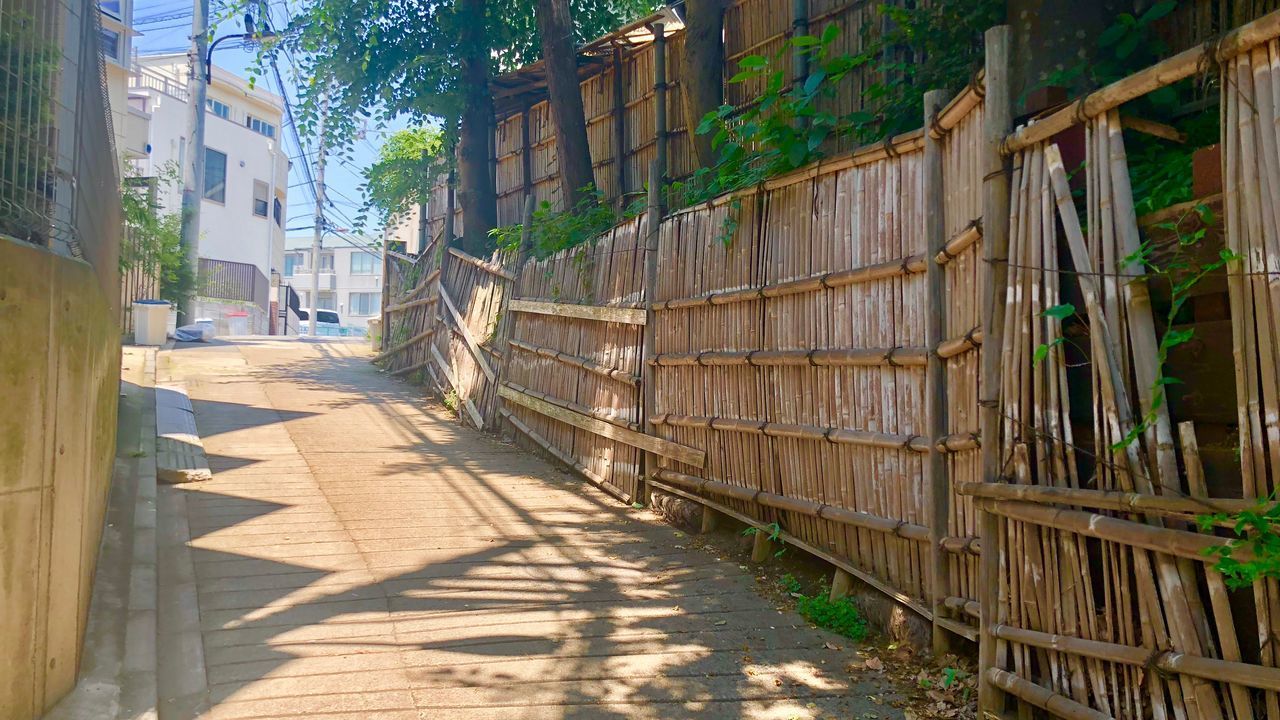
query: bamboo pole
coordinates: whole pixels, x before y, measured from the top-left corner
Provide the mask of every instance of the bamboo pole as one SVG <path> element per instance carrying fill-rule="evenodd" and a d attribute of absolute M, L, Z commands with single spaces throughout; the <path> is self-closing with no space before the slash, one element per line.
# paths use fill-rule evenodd
<path fill-rule="evenodd" d="M 651 429 L 651 418 L 657 413 L 656 399 L 656 319 L 654 309 L 654 296 L 658 282 L 658 254 L 659 236 L 663 214 L 663 205 L 661 184 L 664 165 L 660 159 L 651 163 L 649 170 L 649 186 L 644 245 L 644 256 L 645 260 L 642 290 L 644 295 L 645 323 L 643 328 L 641 352 L 642 356 L 639 412 L 641 432 L 649 433 Z M 652 477 L 657 471 L 660 463 L 657 454 L 645 453 L 642 457 L 642 478 Z M 641 494 L 646 505 L 652 504 L 648 483 L 643 481 Z M 659 116 L 665 120 L 665 112 Z"/>
<path fill-rule="evenodd" d="M 930 354 L 926 348 L 891 347 L 886 348 L 728 351 L 705 351 L 690 353 L 664 353 L 648 359 L 647 363 L 659 366 L 725 366 L 862 367 L 924 367 Z"/>
<path fill-rule="evenodd" d="M 979 498 L 1077 506 L 1133 513 L 1191 516 L 1222 512 L 1235 513 L 1256 507 L 1259 501 L 1246 499 L 1210 498 L 1203 496 L 1176 497 L 1123 491 L 1007 484 L 1001 485 L 966 482 L 955 486 L 958 494 Z"/>
<path fill-rule="evenodd" d="M 719 291 L 691 297 L 667 300 L 655 305 L 655 310 L 671 310 L 710 305 L 721 305 L 746 302 L 767 298 L 776 298 L 795 294 L 814 292 L 925 272 L 927 265 L 922 255 L 912 255 L 899 260 L 892 260 L 844 270 L 829 272 L 762 286 L 737 290 Z"/>
<path fill-rule="evenodd" d="M 947 392 L 944 359 L 936 352 L 928 354 L 925 370 L 925 426 L 930 443 L 925 465 L 924 499 L 929 530 L 929 597 L 935 621 L 932 627 L 932 644 L 935 654 L 940 655 L 950 651 L 952 636 L 936 621 L 942 614 L 941 601 L 950 595 L 948 584 L 949 558 L 942 553 L 939 541 L 948 534 L 950 513 L 950 483 L 944 454 L 935 446 L 947 433 Z M 946 244 L 944 220 L 943 151 L 941 139 L 926 133 L 924 152 L 924 180 L 923 184 L 924 238 L 928 255 L 940 254 Z M 926 266 L 925 346 L 931 348 L 939 346 L 943 340 L 943 316 L 946 311 L 944 268 L 934 261 Z M 945 90 L 930 90 L 924 95 L 924 127 L 931 127 L 936 121 L 947 94 Z"/>
<path fill-rule="evenodd" d="M 1012 673 L 996 668 L 990 668 L 983 676 L 987 682 L 1024 701 L 1049 712 L 1054 716 L 1070 720 L 1112 720 L 1109 716 L 1031 682 L 1023 679 Z"/>
<path fill-rule="evenodd" d="M 1010 27 L 1002 24 L 985 32 L 985 87 L 982 161 L 983 181 L 982 213 L 984 234 L 983 328 L 991 337 L 1001 338 L 1004 328 L 1004 293 L 1008 269 L 1005 263 L 1009 245 L 1009 177 L 1001 145 L 1011 126 L 1012 100 L 1008 83 Z M 980 525 L 983 553 L 980 560 L 979 583 L 983 633 L 979 645 L 979 711 L 1001 716 L 1005 702 L 1002 688 L 991 681 L 989 671 L 997 668 L 997 640 L 988 629 L 998 619 L 1000 562 L 1000 520 L 989 511 L 981 516 Z M 999 482 L 1001 471 L 1000 442 L 1001 402 L 999 391 L 1002 361 L 999 353 L 989 350 L 982 353 L 979 385 L 982 441 L 982 482 Z"/>
<path fill-rule="evenodd" d="M 706 416 L 688 416 L 663 413 L 649 418 L 649 424 L 694 428 L 705 428 L 718 431 L 742 433 L 768 437 L 824 441 L 832 444 L 902 450 L 927 455 L 932 444 L 923 436 L 849 429 L 840 427 L 747 420 Z"/>
<path fill-rule="evenodd" d="M 419 342 L 434 335 L 436 331 L 436 327 L 434 325 L 426 330 L 421 332 L 402 343 L 388 350 L 381 353 L 372 360 L 372 362 L 379 362 L 388 358 L 404 350 L 413 346 Z"/>
<path fill-rule="evenodd" d="M 667 110 L 667 92 L 668 88 L 665 28 L 664 22 L 655 22 L 652 26 L 654 37 L 654 75 L 656 160 L 659 178 L 657 186 L 661 192 L 669 176 Z"/>
<path fill-rule="evenodd" d="M 1227 60 L 1257 45 L 1280 36 L 1280 11 L 1274 11 L 1256 20 L 1230 31 L 1214 45 L 1201 45 L 1187 50 L 1093 92 L 1067 107 L 1016 132 L 1003 143 L 1002 152 L 1011 154 L 1044 141 L 1076 124 L 1093 118 L 1162 87 L 1167 86 L 1194 75 L 1204 67 L 1205 61 L 1220 62 Z"/>

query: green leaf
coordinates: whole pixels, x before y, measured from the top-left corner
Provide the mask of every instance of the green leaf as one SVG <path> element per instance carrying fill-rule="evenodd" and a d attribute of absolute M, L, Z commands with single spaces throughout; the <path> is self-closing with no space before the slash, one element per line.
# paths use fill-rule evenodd
<path fill-rule="evenodd" d="M 1050 307 L 1042 312 L 1040 316 L 1054 318 L 1060 320 L 1064 320 L 1074 315 L 1076 310 L 1073 304 L 1067 303 Z"/>
<path fill-rule="evenodd" d="M 824 46 L 828 45 L 838 37 L 840 33 L 840 28 L 837 23 L 831 22 L 824 29 L 821 37 L 821 41 Z"/>
<path fill-rule="evenodd" d="M 761 56 L 752 54 L 744 57 L 738 63 L 739 67 L 744 68 L 760 68 L 767 65 L 767 59 Z"/>
<path fill-rule="evenodd" d="M 743 70 L 733 75 L 728 82 L 732 84 L 740 83 L 758 76 L 758 74 L 755 70 L 747 69 L 748 70 Z"/>
<path fill-rule="evenodd" d="M 823 69 L 818 69 L 811 74 L 806 80 L 803 86 L 804 93 L 809 94 L 813 94 L 822 84 L 826 77 L 826 73 Z"/>
<path fill-rule="evenodd" d="M 1139 20 L 1139 24 L 1144 26 L 1156 21 L 1166 16 L 1177 8 L 1178 4 L 1177 0 L 1163 0 L 1154 5 L 1145 12 Z"/>
<path fill-rule="evenodd" d="M 810 35 L 801 35 L 792 38 L 789 43 L 794 47 L 811 47 L 819 44 L 819 39 Z"/>
<path fill-rule="evenodd" d="M 1114 45 L 1129 32 L 1129 27 L 1118 23 L 1109 27 L 1098 36 L 1097 44 L 1101 47 L 1106 48 Z"/>

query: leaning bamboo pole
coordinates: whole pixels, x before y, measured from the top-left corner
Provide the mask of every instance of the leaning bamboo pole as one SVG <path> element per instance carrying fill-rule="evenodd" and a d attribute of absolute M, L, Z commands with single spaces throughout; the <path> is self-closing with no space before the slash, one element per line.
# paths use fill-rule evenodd
<path fill-rule="evenodd" d="M 1011 126 L 1012 101 L 1009 83 L 1010 27 L 1002 24 L 985 32 L 985 85 L 983 141 L 983 192 L 982 215 L 986 232 L 983 239 L 986 281 L 983 288 L 983 329 L 989 336 L 1000 338 L 1003 331 L 1003 297 L 1007 274 L 1006 260 L 1009 242 L 1009 179 L 1001 145 Z M 1003 713 L 1004 699 L 1000 688 L 989 680 L 988 671 L 998 667 L 998 640 L 988 630 L 998 617 L 1000 562 L 1000 520 L 992 512 L 982 515 L 979 535 L 984 539 L 979 584 L 983 627 L 979 650 L 979 710 L 999 716 Z M 982 482 L 997 482 L 1001 471 L 1000 442 L 1001 405 L 999 391 L 1001 360 L 999 352 L 982 353 L 981 377 L 979 381 L 982 443 Z"/>
<path fill-rule="evenodd" d="M 925 424 L 930 446 L 925 465 L 924 495 L 928 515 L 929 539 L 929 597 L 935 620 L 932 630 L 932 647 L 939 656 L 950 649 L 951 635 L 935 621 L 942 616 L 942 600 L 950 595 L 947 579 L 949 559 L 941 552 L 940 541 L 946 535 L 950 510 L 950 483 L 944 454 L 936 445 L 947 431 L 947 393 L 944 358 L 937 352 L 928 353 L 925 374 Z M 926 255 L 936 257 L 945 252 L 946 241 L 944 224 L 943 150 L 941 140 L 929 133 L 925 135 L 923 196 Z M 945 302 L 945 269 L 937 262 L 926 263 L 925 347 L 937 347 L 943 342 Z M 931 90 L 924 95 L 924 127 L 932 127 L 936 122 L 947 93 L 941 90 Z"/>
<path fill-rule="evenodd" d="M 1230 31 L 1215 44 L 1200 46 L 1187 50 L 1087 95 L 1075 103 L 1014 133 L 1003 144 L 1002 151 L 1007 154 L 1012 154 L 1048 139 L 1076 124 L 1095 117 L 1160 88 L 1195 75 L 1209 63 L 1226 61 L 1258 45 L 1280 36 L 1280 11 L 1274 11 L 1254 21 Z"/>

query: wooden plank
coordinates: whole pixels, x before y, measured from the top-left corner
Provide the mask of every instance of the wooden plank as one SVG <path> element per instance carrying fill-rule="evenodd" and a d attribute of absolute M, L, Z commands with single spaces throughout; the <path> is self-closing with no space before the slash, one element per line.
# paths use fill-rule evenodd
<path fill-rule="evenodd" d="M 644 325 L 646 321 L 646 311 L 642 308 L 629 308 L 559 303 L 522 299 L 512 299 L 509 306 L 511 311 L 610 322 L 638 325 Z"/>
<path fill-rule="evenodd" d="M 499 395 L 505 399 L 575 427 L 699 468 L 705 467 L 705 455 L 703 451 L 631 430 L 557 406 L 503 385 L 499 387 Z"/>
<path fill-rule="evenodd" d="M 514 281 L 517 278 L 513 274 L 498 266 L 492 263 L 477 257 L 471 255 L 455 247 L 449 247 L 449 253 L 453 256 L 477 267 L 490 274 L 498 276 L 508 280 Z"/>
<path fill-rule="evenodd" d="M 465 321 L 442 284 L 438 291 L 440 297 L 461 334 L 465 342 L 482 371 L 490 382 L 496 382 L 496 374 L 485 358 L 479 343 L 474 339 Z"/>
<path fill-rule="evenodd" d="M 459 390 L 460 382 L 435 345 L 429 345 L 430 353 L 444 374 L 446 378 L 453 387 L 456 394 Z M 475 424 L 476 428 L 483 428 L 484 424 L 482 416 L 472 401 L 459 395 L 459 399 Z"/>

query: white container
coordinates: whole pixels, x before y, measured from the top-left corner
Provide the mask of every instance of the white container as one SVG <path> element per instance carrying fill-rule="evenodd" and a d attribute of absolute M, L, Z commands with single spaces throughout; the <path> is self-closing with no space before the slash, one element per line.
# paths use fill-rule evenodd
<path fill-rule="evenodd" d="M 167 301 L 157 300 L 140 300 L 133 303 L 133 312 L 135 332 L 135 344 L 160 346 L 164 344 L 167 338 L 167 328 L 170 305 Z"/>

